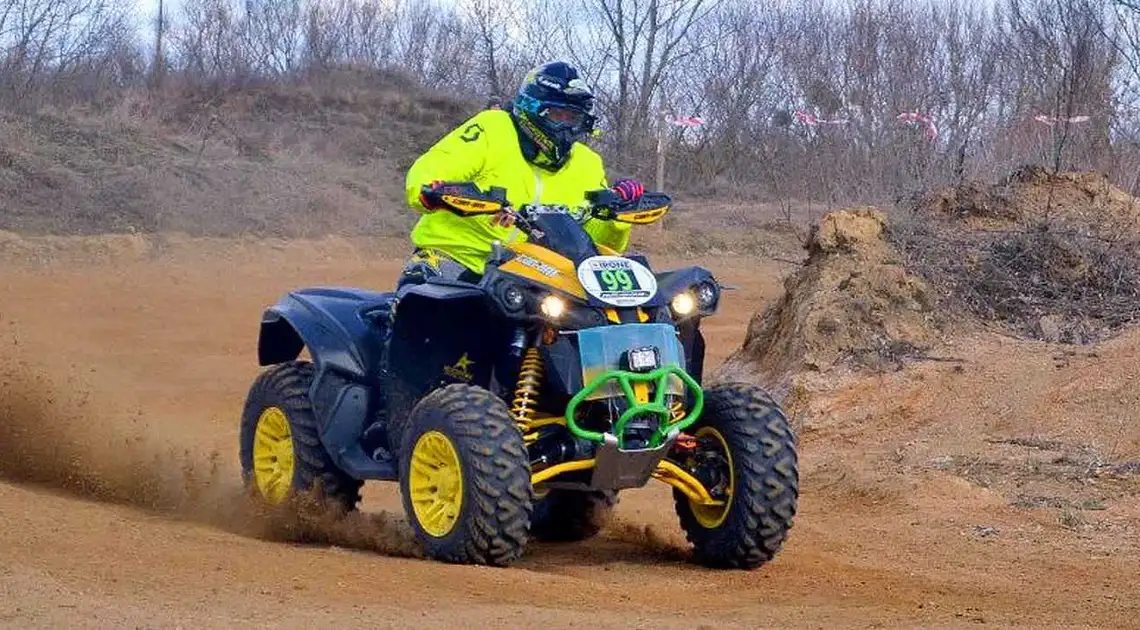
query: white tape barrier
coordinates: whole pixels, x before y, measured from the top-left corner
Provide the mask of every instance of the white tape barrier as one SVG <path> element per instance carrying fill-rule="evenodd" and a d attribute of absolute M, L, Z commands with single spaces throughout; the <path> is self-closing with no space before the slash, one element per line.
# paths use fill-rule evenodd
<path fill-rule="evenodd" d="M 1047 116 L 1042 114 L 1034 117 L 1034 120 L 1048 126 L 1052 127 L 1060 123 L 1080 123 L 1090 121 L 1090 116 L 1085 115 L 1081 115 L 1069 117 L 1063 117 Z"/>

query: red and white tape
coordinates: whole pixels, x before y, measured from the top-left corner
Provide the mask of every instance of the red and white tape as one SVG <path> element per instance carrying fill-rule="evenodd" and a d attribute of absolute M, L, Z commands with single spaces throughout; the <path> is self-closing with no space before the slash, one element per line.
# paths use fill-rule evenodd
<path fill-rule="evenodd" d="M 680 116 L 680 117 L 665 114 L 664 119 L 674 125 L 686 127 L 697 127 L 705 124 L 705 122 L 702 118 L 695 116 Z"/>
<path fill-rule="evenodd" d="M 926 128 L 926 138 L 932 141 L 937 139 L 939 135 L 938 128 L 934 122 L 933 117 L 928 115 L 917 112 L 905 112 L 897 115 L 895 119 L 909 124 L 923 124 Z"/>

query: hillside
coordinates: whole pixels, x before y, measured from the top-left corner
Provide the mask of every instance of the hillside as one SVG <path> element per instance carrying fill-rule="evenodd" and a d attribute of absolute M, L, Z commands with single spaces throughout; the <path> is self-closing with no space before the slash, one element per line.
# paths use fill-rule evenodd
<path fill-rule="evenodd" d="M 407 167 L 442 135 L 479 110 L 483 103 L 458 101 L 392 73 L 345 73 L 293 85 L 270 83 L 216 91 L 175 89 L 151 99 L 141 94 L 107 112 L 79 108 L 28 115 L 0 112 L 0 232 L 25 235 L 77 236 L 141 233 L 160 240 L 175 232 L 188 236 L 306 238 L 328 236 L 405 238 L 414 220 L 404 201 L 403 182 Z M 758 203 L 727 196 L 699 199 L 666 186 L 676 202 L 662 225 L 635 230 L 633 245 L 650 251 L 747 252 L 796 262 L 803 257 L 799 247 L 810 223 L 822 210 L 809 204 Z M 17 254 L 32 246 L 10 238 L 0 238 L 0 248 Z M 611 180 L 624 174 L 610 168 Z"/>
<path fill-rule="evenodd" d="M 443 97 L 391 73 L 339 74 L 298 85 L 265 84 L 214 92 L 203 89 L 167 92 L 152 99 L 141 94 L 110 111 L 73 110 L 26 115 L 0 114 L 0 230 L 47 234 L 83 234 L 174 231 L 197 235 L 308 236 L 329 233 L 386 233 L 406 228 L 409 222 L 402 201 L 403 172 L 420 152 L 478 107 Z"/>

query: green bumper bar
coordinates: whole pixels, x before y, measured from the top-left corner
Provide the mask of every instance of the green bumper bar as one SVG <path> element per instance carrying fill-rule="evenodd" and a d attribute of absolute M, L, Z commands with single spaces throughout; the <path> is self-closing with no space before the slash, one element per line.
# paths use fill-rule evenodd
<path fill-rule="evenodd" d="M 629 407 L 619 418 L 612 430 L 618 440 L 619 447 L 623 447 L 625 426 L 632 417 L 642 414 L 650 413 L 659 415 L 661 419 L 648 447 L 658 447 L 672 430 L 685 430 L 698 419 L 703 409 L 703 390 L 693 378 L 677 365 L 667 365 L 647 373 L 639 373 L 622 370 L 610 370 L 600 375 L 575 395 L 568 403 L 565 416 L 568 428 L 575 437 L 602 443 L 605 434 L 580 427 L 575 420 L 575 413 L 581 402 L 610 380 L 616 380 L 619 384 Z M 693 394 L 693 406 L 684 418 L 673 422 L 671 411 L 665 406 L 664 399 L 668 392 L 668 380 L 670 376 L 677 376 Z M 638 403 L 631 382 L 651 382 L 656 384 L 654 400 L 647 403 Z"/>

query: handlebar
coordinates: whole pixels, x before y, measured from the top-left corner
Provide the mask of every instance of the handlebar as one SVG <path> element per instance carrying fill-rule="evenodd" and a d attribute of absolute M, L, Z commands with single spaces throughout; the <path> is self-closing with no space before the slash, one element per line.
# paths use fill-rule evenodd
<path fill-rule="evenodd" d="M 485 214 L 503 214 L 524 220 L 539 212 L 562 212 L 571 213 L 571 208 L 564 205 L 542 204 L 526 204 L 516 209 L 510 204 L 505 187 L 492 187 L 485 192 L 472 182 L 445 182 L 434 186 L 428 185 L 421 186 L 421 196 L 425 200 L 463 217 Z M 638 201 L 626 202 L 613 190 L 604 188 L 586 192 L 587 205 L 582 216 L 604 220 L 614 220 L 632 223 L 649 223 L 655 221 L 667 212 L 672 199 L 664 193 L 646 192 Z"/>

